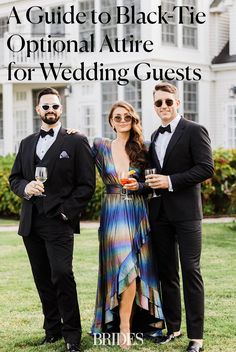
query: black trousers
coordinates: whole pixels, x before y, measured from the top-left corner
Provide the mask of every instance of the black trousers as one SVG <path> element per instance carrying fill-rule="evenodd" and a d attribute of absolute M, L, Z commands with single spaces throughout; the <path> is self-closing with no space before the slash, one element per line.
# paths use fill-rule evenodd
<path fill-rule="evenodd" d="M 180 330 L 181 320 L 181 306 L 179 276 L 179 259 L 181 264 L 184 298 L 188 338 L 193 339 L 203 339 L 204 307 L 204 289 L 203 282 L 200 270 L 200 262 L 202 235 L 201 234 L 201 220 L 173 222 L 169 221 L 162 206 L 157 214 L 155 209 L 151 209 L 152 205 L 151 200 L 150 209 L 150 219 L 152 238 L 152 243 L 156 260 L 156 268 L 161 284 L 164 317 L 166 318 L 167 329 L 169 334 L 174 332 Z"/>
<path fill-rule="evenodd" d="M 81 327 L 80 314 L 77 296 L 76 285 L 72 269 L 73 250 L 74 238 L 72 229 L 67 222 L 63 222 L 60 218 L 48 219 L 45 216 L 34 213 L 33 225 L 31 234 L 23 239 L 28 255 L 30 261 L 35 283 L 41 300 L 44 317 L 44 327 L 47 336 L 62 335 L 66 342 L 75 343 L 79 343 L 81 336 Z"/>

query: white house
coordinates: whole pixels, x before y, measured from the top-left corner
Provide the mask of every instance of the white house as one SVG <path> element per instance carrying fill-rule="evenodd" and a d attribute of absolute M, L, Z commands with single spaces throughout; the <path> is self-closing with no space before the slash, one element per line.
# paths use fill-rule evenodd
<path fill-rule="evenodd" d="M 10 1 L 0 0 L 0 154 L 5 155 L 16 151 L 22 138 L 38 129 L 40 123 L 34 109 L 38 91 L 47 86 L 52 86 L 58 89 L 63 97 L 64 114 L 62 119 L 65 126 L 78 128 L 87 135 L 90 141 L 96 136 L 111 136 L 112 132 L 107 121 L 107 115 L 111 106 L 116 100 L 124 99 L 134 105 L 141 116 L 145 139 L 150 139 L 151 132 L 160 124 L 153 110 L 152 92 L 154 85 L 161 81 L 152 76 L 154 70 L 158 76 L 160 70 L 195 68 L 201 69 L 201 80 L 175 80 L 174 83 L 178 86 L 182 103 L 181 111 L 186 117 L 205 125 L 209 131 L 214 147 L 236 148 L 236 33 L 234 29 L 236 21 L 236 0 L 230 0 L 131 0 L 127 3 L 123 0 L 72 0 L 64 2 L 57 0 L 39 1 L 26 0 Z M 183 24 L 178 23 L 179 19 L 177 15 L 169 19 L 168 24 L 118 24 L 111 20 L 106 24 L 87 22 L 83 24 L 48 23 L 55 15 L 56 19 L 68 12 L 68 20 L 73 7 L 74 15 L 82 11 L 89 19 L 94 9 L 96 16 L 102 12 L 107 12 L 115 19 L 117 7 L 127 5 L 130 9 L 133 4 L 136 12 L 148 13 L 157 11 L 159 5 L 165 11 L 170 11 L 175 6 L 189 6 L 206 14 L 205 24 L 191 24 L 185 12 Z M 109 52 L 109 50 L 98 52 L 106 35 L 112 40 L 117 37 L 126 38 L 128 43 L 132 38 L 153 41 L 155 49 L 151 52 L 142 51 L 136 52 Z M 56 80 L 50 74 L 47 80 L 43 77 L 41 63 L 47 71 L 51 62 L 57 67 L 63 62 L 63 67 L 81 74 L 82 68 L 86 72 L 93 67 L 97 61 L 98 79 L 89 81 L 78 76 L 67 81 L 60 77 Z M 80 42 L 84 39 L 90 41 L 94 38 L 95 52 L 72 52 L 59 50 L 62 42 Z M 26 49 L 18 50 L 22 46 L 21 37 L 31 45 L 40 45 L 43 36 L 45 48 L 27 56 Z M 125 85 L 121 78 L 119 83 L 118 71 L 122 74 L 123 68 L 127 69 L 127 78 L 130 82 Z M 142 64 L 139 68 L 139 80 L 132 72 L 139 62 L 151 65 Z M 32 68 L 32 78 L 24 79 L 22 68 L 26 72 Z M 26 16 L 26 10 L 34 6 L 30 14 L 32 21 L 41 23 L 30 23 Z M 54 45 L 58 40 L 57 52 L 49 52 L 48 45 Z M 21 23 L 17 23 L 16 17 L 12 10 L 14 5 Z M 9 77 L 9 62 L 15 62 L 12 66 L 11 77 Z M 13 76 L 19 68 L 17 79 Z M 7 24 L 10 13 L 12 17 Z M 149 70 L 151 78 L 147 79 Z M 11 45 L 12 51 L 6 45 Z M 35 47 L 31 46 L 31 52 Z M 105 22 L 105 17 L 101 19 Z"/>

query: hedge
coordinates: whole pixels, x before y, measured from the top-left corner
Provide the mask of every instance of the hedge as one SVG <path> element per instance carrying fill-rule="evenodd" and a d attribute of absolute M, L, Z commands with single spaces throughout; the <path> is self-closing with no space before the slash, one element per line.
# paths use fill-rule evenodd
<path fill-rule="evenodd" d="M 9 217 L 13 217 L 18 218 L 19 216 L 20 211 L 21 199 L 12 192 L 11 192 L 8 180 L 9 174 L 15 158 L 12 154 L 11 156 L 1 157 L 0 158 L 0 216 Z"/>
<path fill-rule="evenodd" d="M 232 215 L 236 213 L 236 149 L 225 149 L 221 148 L 214 151 L 215 172 L 213 178 L 206 181 L 202 184 L 202 190 L 203 210 L 205 216 Z M 14 160 L 14 156 L 0 157 L 0 217 L 19 217 L 21 200 L 15 195 L 10 190 L 8 179 L 9 174 Z M 100 177 L 97 172 L 96 179 L 96 190 L 82 217 L 83 219 L 92 220 L 97 220 L 99 217 L 101 201 L 104 193 L 104 187 Z"/>
<path fill-rule="evenodd" d="M 225 149 L 221 148 L 213 151 L 215 170 L 213 178 L 206 181 L 202 185 L 202 194 L 204 214 L 207 215 L 232 215 L 236 213 L 236 149 Z"/>

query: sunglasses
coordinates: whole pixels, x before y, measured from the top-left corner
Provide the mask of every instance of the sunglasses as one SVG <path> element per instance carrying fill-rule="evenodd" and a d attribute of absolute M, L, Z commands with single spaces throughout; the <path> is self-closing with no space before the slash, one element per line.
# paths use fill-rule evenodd
<path fill-rule="evenodd" d="M 166 105 L 169 107 L 173 105 L 174 103 L 175 102 L 171 99 L 166 99 L 164 100 Z M 160 99 L 156 101 L 155 100 L 154 105 L 157 107 L 161 107 L 163 103 L 163 100 Z"/>
<path fill-rule="evenodd" d="M 123 119 L 125 122 L 131 122 L 133 118 L 131 117 L 133 116 L 127 115 L 125 116 L 115 116 L 113 117 L 113 121 L 118 122 L 116 123 L 120 123 Z"/>
<path fill-rule="evenodd" d="M 58 104 L 44 104 L 42 105 L 38 105 L 45 111 L 46 111 L 50 109 L 51 107 L 53 110 L 57 110 L 62 106 Z"/>

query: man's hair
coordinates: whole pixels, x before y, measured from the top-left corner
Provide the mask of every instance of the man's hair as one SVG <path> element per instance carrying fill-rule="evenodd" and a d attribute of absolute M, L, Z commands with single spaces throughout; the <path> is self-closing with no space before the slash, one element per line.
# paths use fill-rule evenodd
<path fill-rule="evenodd" d="M 49 87 L 47 88 L 46 88 L 40 91 L 37 97 L 37 104 L 39 104 L 40 98 L 44 95 L 50 95 L 48 94 L 56 95 L 61 103 L 61 98 L 59 93 L 56 89 Z"/>
<path fill-rule="evenodd" d="M 176 98 L 178 98 L 178 89 L 173 85 L 169 83 L 165 82 L 158 84 L 154 87 L 153 96 L 155 95 L 156 91 L 162 91 L 167 92 L 173 94 L 175 94 Z"/>

